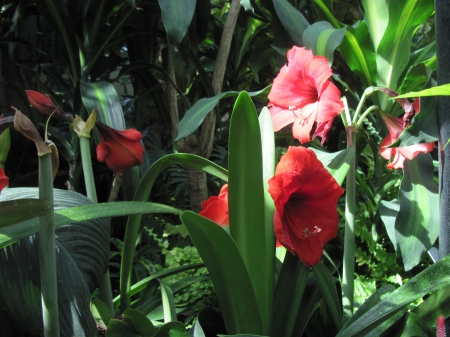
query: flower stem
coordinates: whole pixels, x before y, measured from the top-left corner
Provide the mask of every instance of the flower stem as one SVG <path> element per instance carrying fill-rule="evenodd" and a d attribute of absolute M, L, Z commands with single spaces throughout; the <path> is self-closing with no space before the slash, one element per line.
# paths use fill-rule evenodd
<path fill-rule="evenodd" d="M 56 262 L 55 243 L 54 213 L 53 209 L 39 218 L 39 260 L 41 293 L 41 302 L 43 319 L 44 333 L 46 337 L 60 337 L 59 324 L 58 303 Z M 54 205 L 53 190 L 53 183 L 52 160 L 51 154 L 45 154 L 39 157 L 39 199 L 47 201 Z"/>
<path fill-rule="evenodd" d="M 356 110 L 355 109 L 355 114 L 354 114 L 352 123 L 353 125 L 357 125 L 357 121 L 365 102 L 366 98 L 372 94 L 373 93 L 379 90 L 378 87 L 369 87 L 367 88 L 366 88 L 360 100 Z"/>
<path fill-rule="evenodd" d="M 87 196 L 90 199 L 95 203 L 98 203 L 97 197 L 94 178 L 93 174 L 89 138 L 83 137 L 79 137 L 80 141 L 80 149 L 82 161 L 83 170 L 85 181 Z M 99 296 L 101 300 L 107 304 L 110 310 L 112 315 L 114 316 L 114 309 L 110 279 L 109 269 L 107 268 L 106 272 L 102 276 L 100 280 L 99 289 Z"/>
<path fill-rule="evenodd" d="M 344 318 L 344 322 L 352 316 L 354 303 L 354 274 L 355 228 L 355 185 L 356 163 L 356 158 L 354 158 L 350 166 L 346 179 L 345 220 L 344 248 L 342 288 L 342 299 Z M 356 131 L 354 127 L 349 127 L 347 130 L 347 147 L 352 147 L 355 145 L 356 135 Z"/>
<path fill-rule="evenodd" d="M 379 110 L 379 106 L 375 105 L 373 105 L 367 109 L 362 115 L 357 122 L 355 126 L 356 129 L 359 129 L 361 126 L 364 120 L 371 112 L 375 110 Z"/>

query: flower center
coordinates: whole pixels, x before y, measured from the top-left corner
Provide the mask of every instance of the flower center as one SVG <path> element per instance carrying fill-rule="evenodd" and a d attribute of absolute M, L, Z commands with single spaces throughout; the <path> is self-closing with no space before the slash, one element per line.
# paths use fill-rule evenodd
<path fill-rule="evenodd" d="M 307 226 L 302 232 L 302 233 L 305 239 L 306 238 L 309 236 L 314 236 L 321 232 L 323 230 L 317 226 L 314 226 L 314 230 L 312 231 L 311 232 Z"/>

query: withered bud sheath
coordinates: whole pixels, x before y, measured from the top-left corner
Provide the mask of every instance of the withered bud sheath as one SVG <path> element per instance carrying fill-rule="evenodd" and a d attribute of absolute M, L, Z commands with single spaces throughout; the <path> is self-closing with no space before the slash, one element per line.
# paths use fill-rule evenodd
<path fill-rule="evenodd" d="M 98 109 L 94 109 L 89 117 L 85 123 L 77 114 L 72 122 L 73 130 L 77 133 L 79 137 L 90 138 L 90 136 L 91 132 L 95 125 L 97 119 L 97 115 Z"/>

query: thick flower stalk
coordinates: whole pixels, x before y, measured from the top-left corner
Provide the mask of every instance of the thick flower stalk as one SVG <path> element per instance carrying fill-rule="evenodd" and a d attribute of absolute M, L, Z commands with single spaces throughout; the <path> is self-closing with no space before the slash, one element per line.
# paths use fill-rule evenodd
<path fill-rule="evenodd" d="M 199 214 L 215 222 L 221 226 L 229 226 L 228 200 L 228 186 L 226 183 L 221 189 L 218 196 L 212 196 L 205 201 L 201 204 L 202 210 Z"/>
<path fill-rule="evenodd" d="M 9 184 L 9 179 L 6 175 L 3 169 L 0 166 L 0 191 Z"/>
<path fill-rule="evenodd" d="M 270 101 L 269 106 L 275 132 L 292 123 L 292 132 L 294 137 L 302 143 L 308 142 L 317 137 L 321 137 L 322 144 L 326 141 L 328 132 L 332 125 L 334 118 L 342 112 L 344 107 L 341 101 L 341 95 L 339 90 L 333 83 L 328 80 L 332 73 L 326 58 L 321 56 L 313 56 L 312 51 L 301 47 L 294 46 L 287 54 L 288 64 L 282 67 L 274 82 L 268 97 Z"/>
<path fill-rule="evenodd" d="M 404 147 L 392 148 L 387 147 L 397 140 L 400 135 L 409 125 L 408 121 L 415 115 L 420 112 L 420 102 L 418 98 L 412 105 L 412 109 L 410 108 L 406 109 L 407 118 L 397 118 L 380 111 L 380 115 L 388 128 L 389 134 L 388 136 L 384 138 L 380 145 L 380 155 L 389 161 L 387 168 L 390 169 L 399 169 L 403 168 L 406 159 L 411 160 L 420 153 L 427 153 L 432 151 L 435 147 L 435 143 L 424 143 L 412 145 Z"/>
<path fill-rule="evenodd" d="M 275 176 L 269 180 L 269 191 L 275 203 L 274 227 L 277 240 L 290 252 L 297 255 L 308 268 L 320 263 L 324 245 L 337 235 L 339 220 L 336 206 L 340 196 L 343 194 L 343 190 L 318 159 L 313 151 L 302 147 L 289 147 L 288 151 L 281 159 L 276 169 Z"/>
<path fill-rule="evenodd" d="M 95 123 L 101 135 L 101 141 L 97 147 L 97 159 L 101 162 L 106 162 L 109 168 L 117 174 L 122 175 L 125 168 L 141 165 L 144 151 L 144 149 L 140 141 L 142 138 L 142 134 L 138 131 L 134 129 L 129 129 L 122 131 L 116 130 L 100 122 Z"/>

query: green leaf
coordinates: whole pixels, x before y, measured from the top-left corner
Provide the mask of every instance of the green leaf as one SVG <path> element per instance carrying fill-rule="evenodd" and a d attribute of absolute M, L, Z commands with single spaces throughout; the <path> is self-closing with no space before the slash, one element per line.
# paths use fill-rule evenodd
<path fill-rule="evenodd" d="M 223 92 L 215 96 L 207 98 L 203 98 L 197 101 L 186 113 L 180 122 L 178 128 L 178 135 L 174 141 L 177 141 L 181 139 L 185 138 L 194 133 L 201 124 L 208 113 L 213 110 L 218 103 L 220 99 L 235 96 L 240 93 L 236 91 L 229 91 L 227 92 Z M 264 94 L 271 88 L 267 87 L 257 92 L 250 92 L 248 93 L 251 97 L 260 95 Z"/>
<path fill-rule="evenodd" d="M 186 165 L 197 168 L 213 175 L 227 182 L 228 178 L 227 171 L 216 164 L 199 156 L 178 153 L 165 156 L 156 161 L 147 171 L 142 178 L 137 189 L 134 197 L 134 201 L 146 201 L 149 197 L 154 183 L 159 174 L 171 166 L 177 164 Z M 133 266 L 133 262 L 135 251 L 135 244 L 142 218 L 142 214 L 136 214 L 129 217 L 125 234 L 124 247 L 121 264 L 120 288 L 121 296 L 121 306 L 125 308 L 129 307 L 130 302 L 131 274 Z"/>
<path fill-rule="evenodd" d="M 353 147 L 333 153 L 330 153 L 318 150 L 319 149 L 309 148 L 316 153 L 317 157 L 338 183 L 341 186 L 345 180 L 346 176 L 351 164 L 354 159 L 356 151 L 354 147 Z"/>
<path fill-rule="evenodd" d="M 450 83 L 448 84 L 444 84 L 439 86 L 435 86 L 431 88 L 426 89 L 416 92 L 409 92 L 409 93 L 396 96 L 395 99 L 402 98 L 413 98 L 417 97 L 438 96 L 449 96 L 450 94 Z M 390 98 L 393 99 L 395 98 Z"/>
<path fill-rule="evenodd" d="M 90 306 L 91 312 L 97 325 L 100 325 L 106 328 L 112 318 L 111 312 L 107 304 L 106 304 L 102 301 L 98 299 L 95 299 L 91 301 Z"/>
<path fill-rule="evenodd" d="M 307 49 L 311 49 L 314 55 L 319 55 L 324 56 L 328 59 L 328 63 L 330 67 L 333 62 L 333 55 L 335 50 L 341 43 L 344 37 L 345 32 L 347 28 L 344 27 L 340 29 L 335 29 L 330 23 L 325 21 L 320 21 L 322 22 L 317 22 L 307 27 L 303 34 L 303 38 L 304 44 Z"/>
<path fill-rule="evenodd" d="M 339 47 L 339 49 L 345 61 L 352 71 L 358 74 L 362 81 L 367 87 L 374 85 L 377 81 L 376 58 L 370 38 L 369 32 L 366 24 L 363 20 L 352 26 L 347 26 L 342 43 Z"/>
<path fill-rule="evenodd" d="M 191 237 L 210 274 L 220 305 L 228 332 L 232 334 L 240 333 L 246 331 L 252 333 L 260 333 L 262 330 L 262 322 L 252 283 L 245 265 L 240 253 L 234 241 L 226 231 L 215 223 L 193 212 L 187 211 L 180 215 L 181 220 L 188 230 Z"/>
<path fill-rule="evenodd" d="M 186 337 L 188 336 L 184 324 L 180 322 L 169 322 L 160 327 L 154 337 Z"/>
<path fill-rule="evenodd" d="M 56 256 L 58 280 L 64 286 L 58 287 L 58 292 L 61 336 L 92 336 L 95 332 L 95 325 L 91 315 L 89 305 L 92 293 L 97 286 L 100 278 L 106 270 L 109 257 L 109 238 L 110 226 L 109 219 L 100 219 L 88 221 L 73 222 L 55 229 Z M 37 250 L 38 248 L 36 234 L 24 238 L 19 241 L 0 250 L 0 260 L 2 267 L 2 276 L 0 280 L 0 286 L 2 290 L 0 297 L 0 306 L 5 309 L 14 320 L 21 323 L 21 328 L 31 334 L 43 334 L 41 306 L 39 285 L 39 264 Z M 90 200 L 82 195 L 71 191 L 54 189 L 54 204 L 56 210 L 69 207 L 91 204 Z M 37 188 L 10 188 L 2 191 L 0 200 L 11 200 L 23 198 L 38 198 L 39 192 Z M 39 227 L 37 219 L 31 219 L 19 224 L 1 229 L 2 234 L 19 225 L 26 226 L 36 222 L 35 233 Z"/>
<path fill-rule="evenodd" d="M 361 0 L 362 4 L 364 8 L 365 16 L 365 20 L 370 31 L 370 36 L 373 46 L 376 51 L 386 31 L 387 26 L 389 21 L 389 3 L 383 1 Z"/>
<path fill-rule="evenodd" d="M 379 206 L 380 215 L 382 220 L 384 224 L 388 235 L 388 236 L 396 250 L 397 248 L 396 234 L 395 225 L 396 219 L 398 215 L 400 208 L 400 204 L 397 200 L 393 201 L 389 201 L 381 200 Z"/>
<path fill-rule="evenodd" d="M 107 327 L 107 331 L 106 335 L 109 337 L 121 337 L 125 336 L 136 337 L 153 337 L 156 333 L 156 329 L 147 317 L 138 311 L 130 308 L 129 308 L 124 311 L 122 315 L 122 319 L 111 319 Z"/>
<path fill-rule="evenodd" d="M 277 15 L 291 39 L 299 46 L 303 46 L 303 33 L 305 29 L 309 26 L 309 24 L 305 17 L 294 7 L 286 0 L 273 0 L 273 4 Z"/>
<path fill-rule="evenodd" d="M 268 273 L 274 269 L 267 270 L 268 266 L 262 255 L 274 262 L 266 253 L 266 231 L 270 230 L 273 234 L 273 226 L 269 229 L 262 226 L 265 222 L 265 209 L 263 175 L 262 167 L 263 163 L 262 156 L 261 134 L 256 110 L 250 96 L 245 92 L 241 92 L 237 99 L 231 116 L 229 140 L 229 155 L 228 160 L 229 172 L 228 203 L 229 213 L 230 233 L 236 243 L 251 279 L 261 315 L 264 333 L 268 332 L 268 325 L 271 315 L 268 297 L 272 296 L 273 288 L 268 288 L 274 275 Z M 274 241 L 268 243 L 274 245 Z"/>
<path fill-rule="evenodd" d="M 405 284 L 394 291 L 383 299 L 377 304 L 353 320 L 351 319 L 336 337 L 340 337 L 365 336 L 377 326 L 399 311 L 403 309 L 409 304 L 419 298 L 427 294 L 450 284 L 450 254 L 444 258 L 427 268 L 416 276 L 412 278 Z"/>
<path fill-rule="evenodd" d="M 338 331 L 342 326 L 342 315 L 341 306 L 336 288 L 336 281 L 333 277 L 330 272 L 327 268 L 322 262 L 318 264 L 313 266 L 312 269 L 317 283 L 319 287 L 330 314 Z"/>
<path fill-rule="evenodd" d="M 172 322 L 176 321 L 177 315 L 176 317 L 176 312 L 173 294 L 171 289 L 163 280 L 159 280 L 161 288 L 161 294 L 163 306 L 164 314 L 164 321 L 165 323 Z"/>
<path fill-rule="evenodd" d="M 168 39 L 170 43 L 176 46 L 180 44 L 187 32 L 189 26 L 192 20 L 195 10 L 196 4 L 196 0 L 158 0 L 161 10 L 162 18 L 164 26 L 166 30 Z"/>
<path fill-rule="evenodd" d="M 277 283 L 274 296 L 274 303 L 272 332 L 271 335 L 281 337 L 288 337 L 292 336 L 298 313 L 301 311 L 300 306 L 307 281 L 309 273 L 309 269 L 304 264 L 297 256 L 288 252 L 285 257 Z"/>
<path fill-rule="evenodd" d="M 437 313 L 446 317 L 450 317 L 450 285 L 437 291 L 432 294 L 427 298 L 419 305 L 415 307 L 412 311 L 425 322 L 428 326 L 432 326 L 436 324 L 437 317 Z"/>
<path fill-rule="evenodd" d="M 396 90 L 399 85 L 398 81 L 400 76 L 405 69 L 409 62 L 412 36 L 416 28 L 431 16 L 434 11 L 434 0 L 394 0 L 389 2 L 389 20 L 385 31 L 376 51 L 377 53 L 377 85 Z M 382 109 L 386 109 L 386 105 L 388 98 L 386 95 L 380 96 Z"/>
<path fill-rule="evenodd" d="M 243 6 L 246 11 L 251 10 L 253 13 L 254 11 L 254 9 L 251 3 L 251 0 L 240 0 L 240 4 Z"/>
<path fill-rule="evenodd" d="M 406 160 L 404 166 L 404 176 L 401 183 L 399 193 L 400 209 L 395 224 L 397 248 L 397 252 L 401 257 L 406 271 L 410 270 L 418 264 L 423 253 L 427 251 L 435 242 L 439 234 L 439 194 L 438 187 L 434 182 L 433 177 L 434 169 L 431 156 L 430 154 L 419 154 L 412 160 Z"/>
<path fill-rule="evenodd" d="M 0 228 L 2 228 L 27 220 L 43 215 L 53 208 L 53 205 L 47 201 L 35 199 L 22 199 L 20 200 L 13 200 L 0 202 Z"/>
<path fill-rule="evenodd" d="M 54 219 L 56 228 L 75 222 L 88 221 L 97 219 L 122 216 L 131 214 L 164 213 L 180 214 L 181 210 L 165 205 L 147 202 L 109 202 L 111 203 L 94 204 L 71 207 L 55 211 Z M 37 233 L 39 229 L 38 219 L 31 220 L 16 224 L 0 231 L 0 249 L 17 241 L 27 236 Z M 16 190 L 14 188 L 10 190 Z M 0 214 L 4 211 L 2 210 Z"/>
<path fill-rule="evenodd" d="M 94 110 L 98 109 L 97 117 L 99 121 L 104 123 L 113 128 L 119 130 L 123 130 L 126 128 L 121 105 L 119 97 L 112 83 L 103 81 L 94 83 L 80 81 L 80 88 L 83 102 L 89 114 Z"/>

